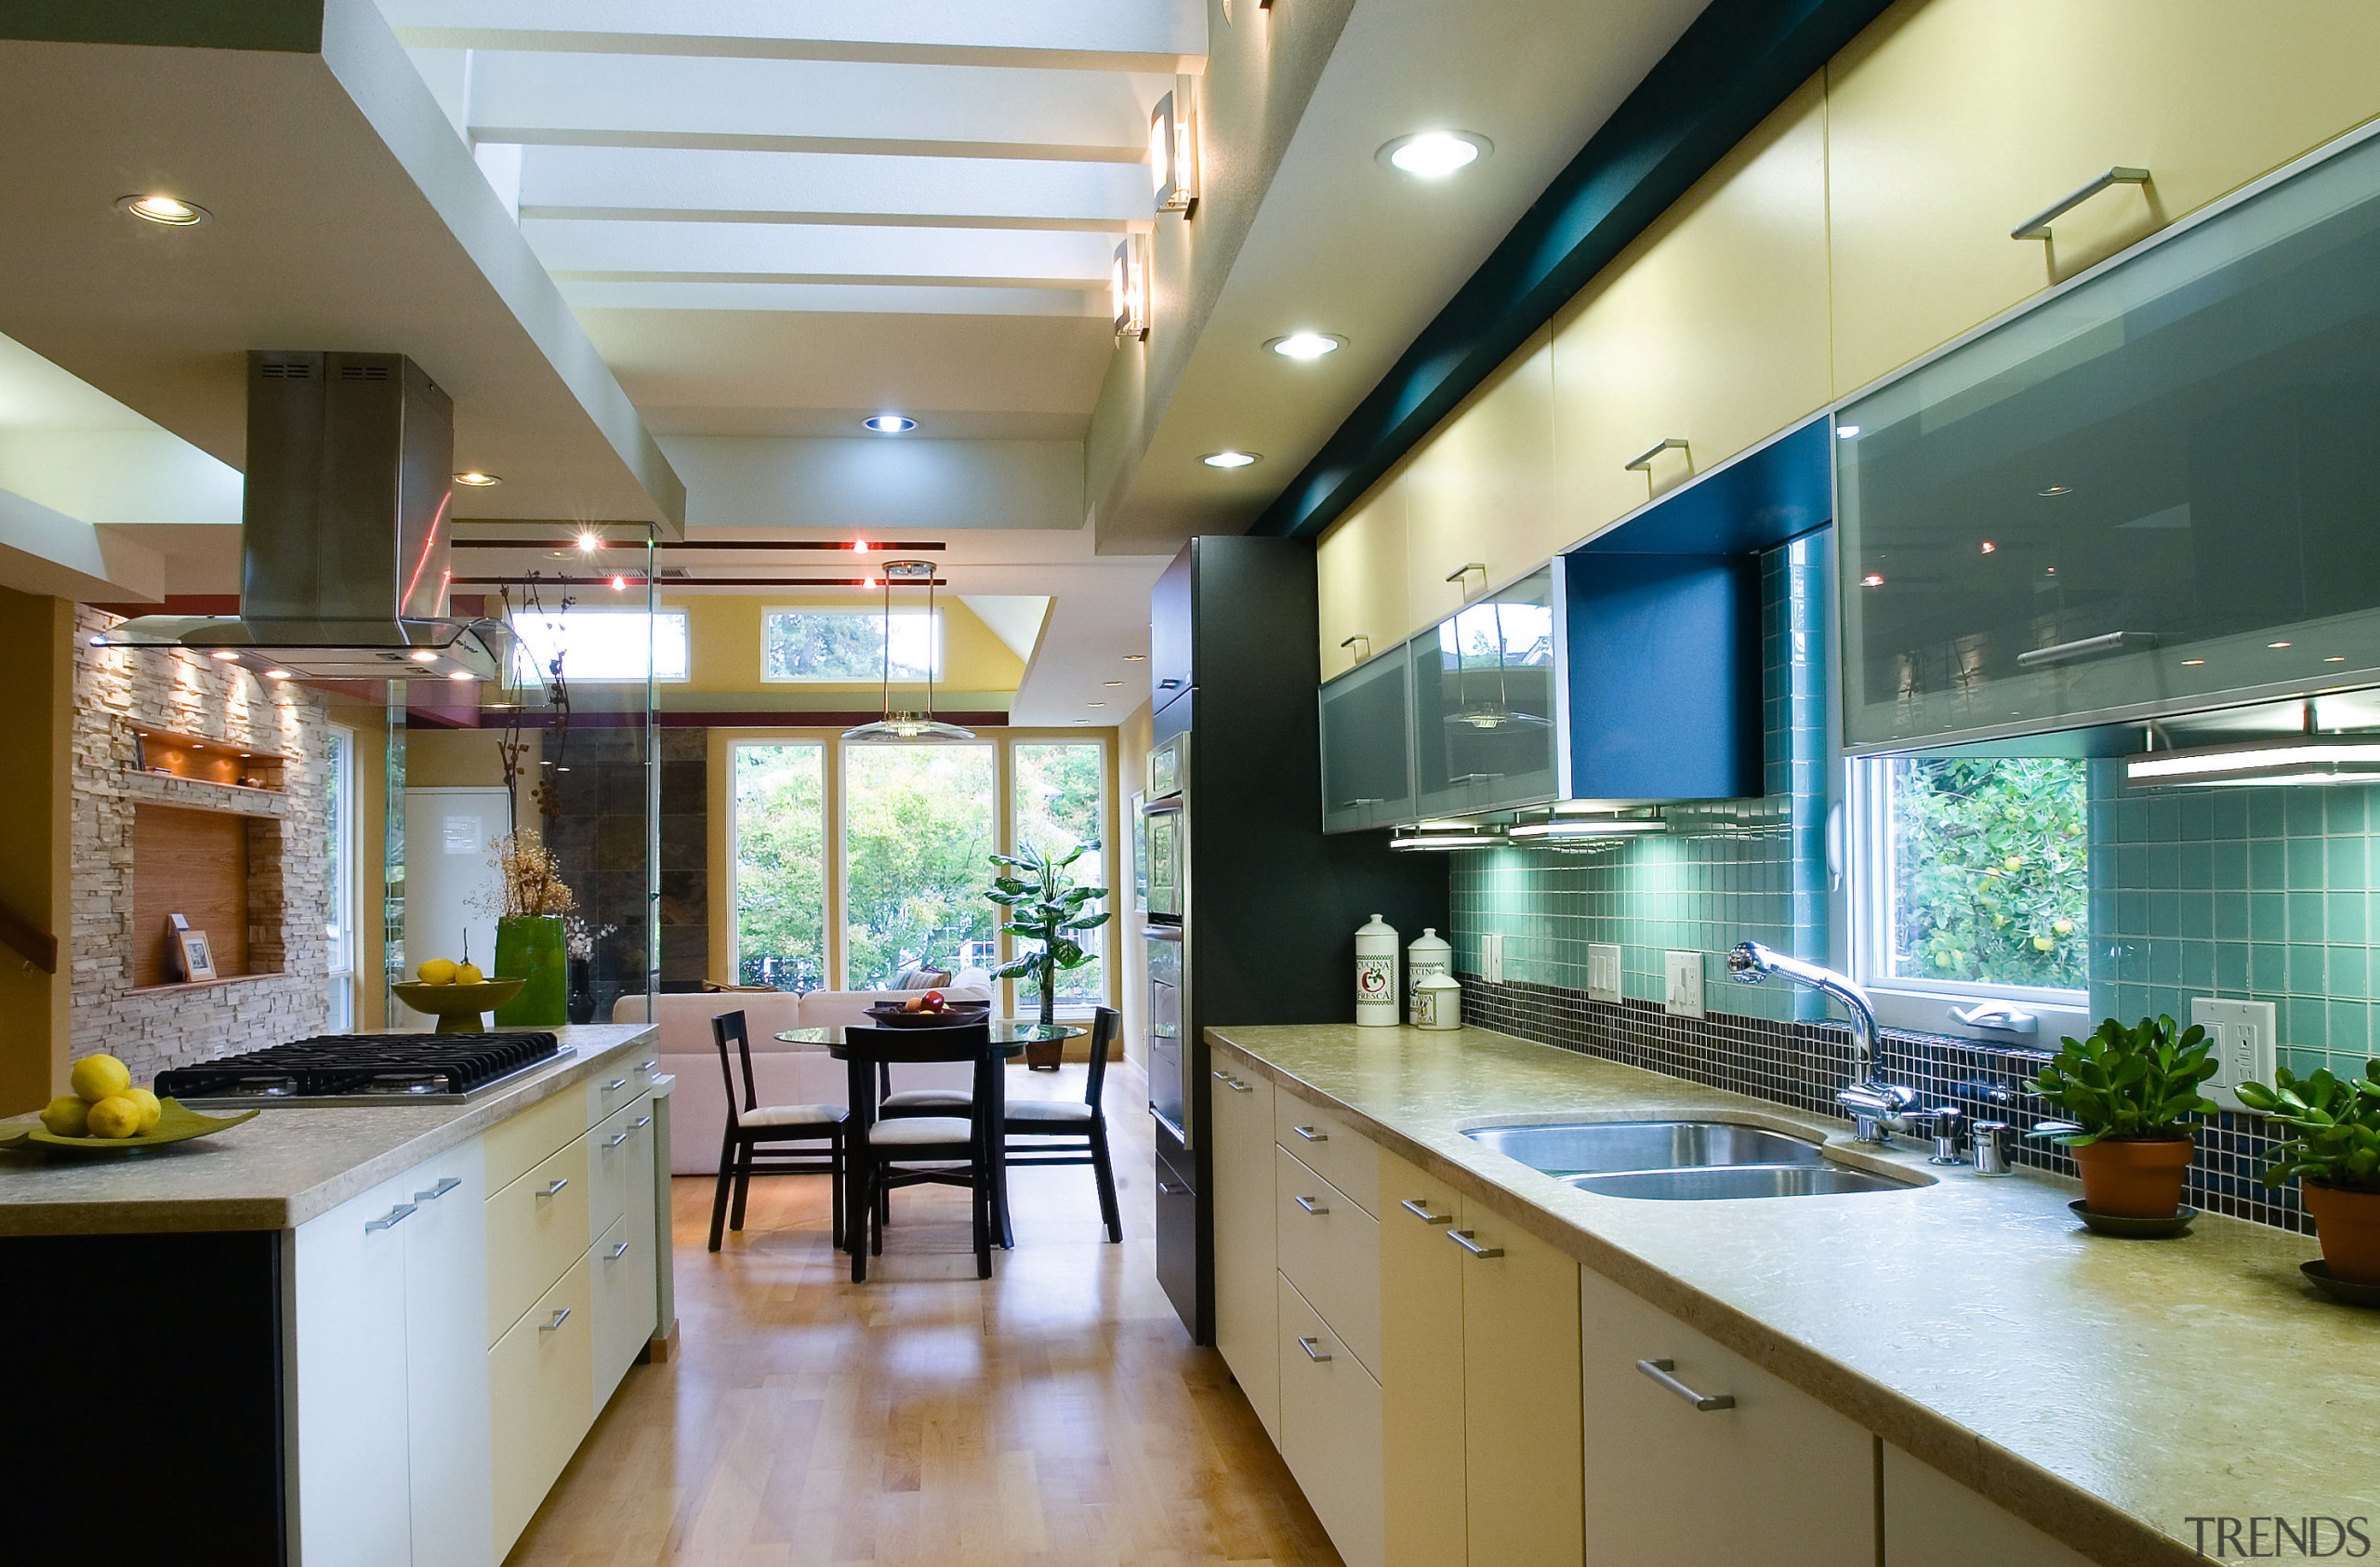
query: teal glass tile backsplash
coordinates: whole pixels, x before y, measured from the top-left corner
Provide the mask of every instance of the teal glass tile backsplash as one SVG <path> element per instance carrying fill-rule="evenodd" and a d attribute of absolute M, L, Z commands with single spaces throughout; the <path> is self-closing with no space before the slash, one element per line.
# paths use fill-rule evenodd
<path fill-rule="evenodd" d="M 2281 1061 L 2302 1073 L 2322 1066 L 2360 1075 L 2380 1040 L 2373 1015 L 2376 968 L 2368 944 L 2375 929 L 2373 831 L 2380 830 L 2380 791 L 2368 786 L 2224 789 L 2186 795 L 2146 795 L 2124 787 L 2120 762 L 2091 764 L 2092 940 L 2088 976 L 2093 1012 L 2127 1018 L 2166 1014 L 2186 1021 L 2194 994 L 2267 1001 L 2276 1003 Z"/>
<path fill-rule="evenodd" d="M 1823 841 L 1826 731 L 1824 609 L 1830 541 L 1820 534 L 1763 557 L 1763 726 L 1766 796 L 1669 806 L 1667 833 L 1615 840 L 1586 852 L 1510 847 L 1459 853 L 1450 870 L 1456 967 L 1464 974 L 1481 974 L 1481 936 L 1502 935 L 1506 982 L 1587 989 L 1589 943 L 1616 943 L 1622 949 L 1622 994 L 1659 1003 L 1664 997 L 1664 953 L 1673 949 L 1705 953 L 1705 1009 L 1781 1021 L 1825 1016 L 1820 999 L 1792 986 L 1739 987 L 1727 983 L 1719 958 L 1739 940 L 1751 939 L 1824 962 L 1827 919 Z"/>

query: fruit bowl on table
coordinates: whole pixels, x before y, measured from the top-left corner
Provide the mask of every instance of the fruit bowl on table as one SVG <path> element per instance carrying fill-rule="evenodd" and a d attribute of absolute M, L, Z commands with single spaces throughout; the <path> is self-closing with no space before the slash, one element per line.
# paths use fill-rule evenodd
<path fill-rule="evenodd" d="M 924 1028 L 984 1022 L 989 1016 L 990 1002 L 950 1001 L 940 1009 L 910 1011 L 902 1003 L 878 1003 L 866 1007 L 867 1015 L 876 1025 L 895 1028 Z"/>
<path fill-rule="evenodd" d="M 398 983 L 390 987 L 401 1001 L 416 1011 L 439 1017 L 434 1032 L 483 1033 L 482 1016 L 511 1002 L 527 983 L 525 977 L 487 978 L 473 984 L 430 984 L 417 981 Z"/>
<path fill-rule="evenodd" d="M 187 1109 L 173 1097 L 161 1098 L 158 1124 L 150 1131 L 128 1137 L 112 1138 L 95 1135 L 61 1136 L 36 1123 L 0 1129 L 0 1149 L 53 1150 L 73 1153 L 112 1153 L 181 1142 L 227 1129 L 254 1118 L 259 1111 L 253 1109 L 227 1117 L 208 1116 Z"/>

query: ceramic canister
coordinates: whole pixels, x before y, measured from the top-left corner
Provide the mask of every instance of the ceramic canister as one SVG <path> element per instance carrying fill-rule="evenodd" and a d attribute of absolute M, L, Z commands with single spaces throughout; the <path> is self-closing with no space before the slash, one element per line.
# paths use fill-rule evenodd
<path fill-rule="evenodd" d="M 1459 982 L 1448 974 L 1435 974 L 1427 977 L 1415 988 L 1414 1026 L 1423 1029 L 1449 1030 L 1461 1028 L 1461 993 Z"/>
<path fill-rule="evenodd" d="M 1361 1026 L 1395 1026 L 1399 1023 L 1398 933 L 1377 914 L 1355 933 L 1356 1023 Z"/>
<path fill-rule="evenodd" d="M 1406 956 L 1406 999 L 1408 1017 L 1418 1025 L 1418 988 L 1423 979 L 1433 975 L 1450 975 L 1452 971 L 1452 950 L 1450 943 L 1436 936 L 1434 927 L 1425 927 L 1423 935 L 1408 946 Z"/>

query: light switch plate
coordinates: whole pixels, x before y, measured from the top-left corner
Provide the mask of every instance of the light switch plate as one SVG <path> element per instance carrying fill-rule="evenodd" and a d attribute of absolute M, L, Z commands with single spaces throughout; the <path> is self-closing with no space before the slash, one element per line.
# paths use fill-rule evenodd
<path fill-rule="evenodd" d="M 1665 953 L 1665 1012 L 1673 1016 L 1700 1017 L 1704 1016 L 1703 992 L 1703 955 L 1699 951 L 1671 951 Z"/>
<path fill-rule="evenodd" d="M 1617 1003 L 1621 1000 L 1621 949 L 1618 944 L 1591 943 L 1588 948 L 1588 982 L 1589 999 L 1595 1002 Z"/>
<path fill-rule="evenodd" d="M 2201 1087 L 2204 1095 L 2228 1109 L 2244 1109 L 2234 1091 L 2239 1083 L 2249 1082 L 2270 1083 L 2276 1061 L 2277 1008 L 2270 1003 L 2193 997 L 2189 1021 L 2205 1027 L 2215 1046 L 2215 1056 L 2222 1069 Z"/>
<path fill-rule="evenodd" d="M 1482 954 L 1483 978 L 1486 982 L 1501 984 L 1504 980 L 1504 936 L 1500 933 L 1489 933 L 1483 936 L 1483 950 Z"/>

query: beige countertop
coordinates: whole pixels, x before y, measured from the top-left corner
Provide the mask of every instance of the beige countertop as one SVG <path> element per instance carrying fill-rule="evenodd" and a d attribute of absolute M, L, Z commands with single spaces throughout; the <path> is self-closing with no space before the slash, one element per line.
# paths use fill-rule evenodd
<path fill-rule="evenodd" d="M 657 1032 L 651 1025 L 585 1025 L 556 1030 L 573 1054 L 469 1104 L 269 1109 L 236 1127 L 188 1142 L 119 1155 L 54 1155 L 27 1151 L 0 1151 L 0 1235 L 17 1235 L 290 1228 L 606 1069 L 616 1069 L 634 1050 L 650 1051 Z"/>
<path fill-rule="evenodd" d="M 1934 1169 L 1906 1143 L 1884 1154 L 1847 1147 L 1847 1128 L 1763 1101 L 1480 1029 L 1444 1032 L 1341 1026 L 1210 1028 L 1208 1042 L 1234 1048 L 1287 1093 L 1346 1113 L 1386 1147 L 2084 1554 L 2117 1567 L 2196 1561 L 2190 1517 L 2380 1516 L 2380 1313 L 2333 1303 L 2300 1276 L 2299 1263 L 2320 1255 L 2314 1238 L 2207 1215 L 2186 1239 L 2118 1241 L 2086 1233 L 2067 1208 L 2080 1188 L 2043 1173 L 1983 1180 L 1965 1168 Z M 1520 1122 L 1712 1115 L 1827 1139 L 1846 1162 L 1932 1183 L 1908 1191 L 1721 1202 L 1634 1201 L 1580 1192 L 1462 1136 L 1464 1127 Z"/>

